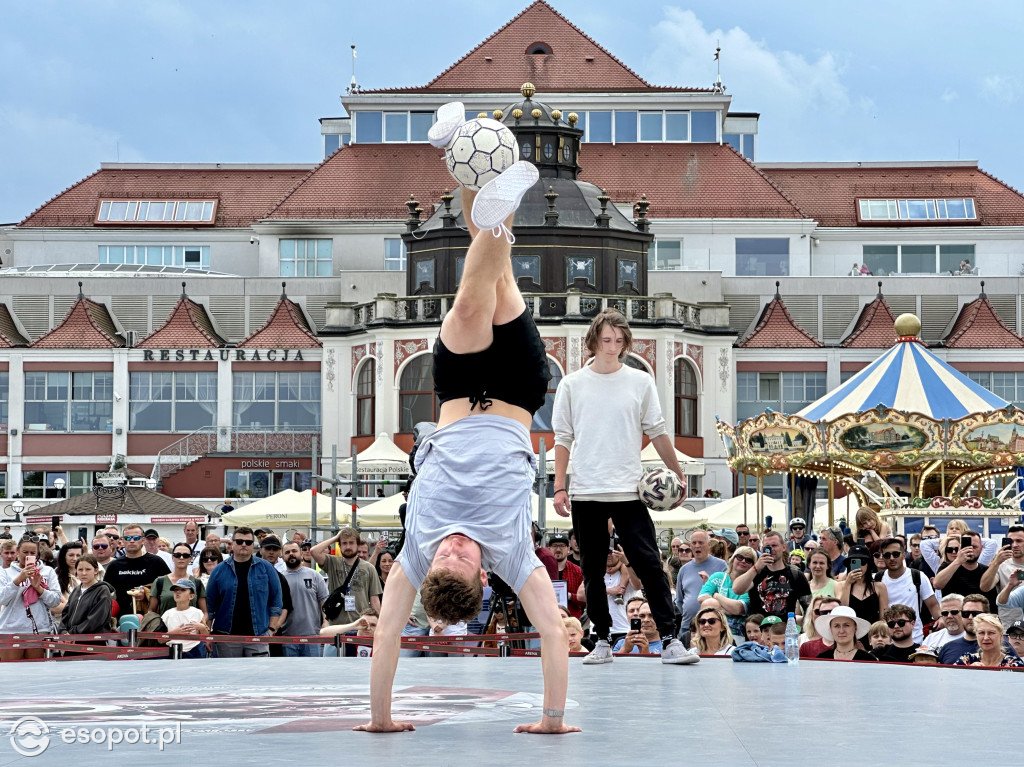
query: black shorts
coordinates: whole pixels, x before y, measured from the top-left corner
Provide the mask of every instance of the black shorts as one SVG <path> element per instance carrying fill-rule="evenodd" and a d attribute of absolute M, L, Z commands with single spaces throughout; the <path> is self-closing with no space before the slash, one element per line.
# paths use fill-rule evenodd
<path fill-rule="evenodd" d="M 439 336 L 434 346 L 433 371 L 434 388 L 440 403 L 466 397 L 485 408 L 487 399 L 497 399 L 524 409 L 533 414 L 544 405 L 548 383 L 551 377 L 545 347 L 529 310 L 525 309 L 520 316 L 506 324 L 492 326 L 493 338 L 492 345 L 483 351 L 457 355 L 446 348 Z"/>

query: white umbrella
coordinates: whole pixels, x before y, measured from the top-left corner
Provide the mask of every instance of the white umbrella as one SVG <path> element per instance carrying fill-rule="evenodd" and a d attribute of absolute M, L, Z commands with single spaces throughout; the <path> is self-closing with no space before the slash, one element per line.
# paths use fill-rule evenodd
<path fill-rule="evenodd" d="M 704 511 L 708 524 L 715 529 L 724 528 L 731 528 L 744 523 L 754 527 L 758 522 L 757 493 L 749 493 L 746 497 L 746 519 L 744 519 L 744 499 L 743 494 L 706 507 Z M 784 528 L 786 521 L 786 506 L 783 502 L 764 495 L 763 500 L 764 516 L 773 516 L 773 527 L 780 529 Z"/>
<path fill-rule="evenodd" d="M 703 476 L 705 473 L 705 465 L 703 461 L 689 456 L 677 449 L 673 448 L 684 474 L 694 476 Z M 660 467 L 665 465 L 651 441 L 641 452 L 641 462 L 644 468 Z"/>
<path fill-rule="evenodd" d="M 395 445 L 387 433 L 381 432 L 372 445 L 364 451 L 357 453 L 357 471 L 360 475 L 365 474 L 391 474 L 408 475 L 410 471 L 408 454 Z M 344 460 L 339 460 L 339 476 L 351 476 L 352 462 L 349 458 Z"/>

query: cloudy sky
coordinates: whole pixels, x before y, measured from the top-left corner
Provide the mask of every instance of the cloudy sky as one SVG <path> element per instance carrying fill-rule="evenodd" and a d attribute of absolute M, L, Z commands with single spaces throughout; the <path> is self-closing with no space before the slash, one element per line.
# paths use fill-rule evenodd
<path fill-rule="evenodd" d="M 0 223 L 16 221 L 106 161 L 201 162 L 317 162 L 321 152 L 318 117 L 342 115 L 339 97 L 350 77 L 350 42 L 358 45 L 358 81 L 366 88 L 424 84 L 519 12 L 527 3 L 450 0 L 442 4 L 392 0 L 384 17 L 381 4 L 348 0 L 250 1 L 110 0 L 35 0 L 6 6 L 0 32 Z M 715 78 L 713 51 L 720 40 L 723 80 L 733 97 L 732 110 L 761 112 L 758 157 L 762 161 L 976 159 L 987 172 L 1024 189 L 1024 158 L 1018 136 L 1024 99 L 1019 33 L 1024 26 L 1024 3 L 882 2 L 698 1 L 677 5 L 630 4 L 615 0 L 552 0 L 552 5 L 646 79 L 660 85 L 709 86 Z M 643 8 L 643 14 L 623 14 L 630 7 Z"/>

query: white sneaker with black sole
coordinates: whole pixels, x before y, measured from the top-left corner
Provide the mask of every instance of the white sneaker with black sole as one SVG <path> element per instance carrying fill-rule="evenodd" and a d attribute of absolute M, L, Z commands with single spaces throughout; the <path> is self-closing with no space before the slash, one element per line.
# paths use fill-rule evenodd
<path fill-rule="evenodd" d="M 600 640 L 596 643 L 595 648 L 581 661 L 585 665 L 593 665 L 604 664 L 613 662 L 613 655 L 611 646 L 609 642 L 605 640 Z"/>
<path fill-rule="evenodd" d="M 479 230 L 491 230 L 495 237 L 501 237 L 503 233 L 512 243 L 514 240 L 503 222 L 517 210 L 524 195 L 539 180 L 539 171 L 531 162 L 521 160 L 513 164 L 498 176 L 483 186 L 475 197 L 471 213 L 472 222 Z"/>
<path fill-rule="evenodd" d="M 700 656 L 694 651 L 687 650 L 679 639 L 674 639 L 668 644 L 663 646 L 661 654 L 662 663 L 676 665 L 697 664 L 700 660 Z"/>
<path fill-rule="evenodd" d="M 428 131 L 428 140 L 431 145 L 441 148 L 446 147 L 458 129 L 466 122 L 464 102 L 448 102 L 437 110 L 437 120 Z"/>

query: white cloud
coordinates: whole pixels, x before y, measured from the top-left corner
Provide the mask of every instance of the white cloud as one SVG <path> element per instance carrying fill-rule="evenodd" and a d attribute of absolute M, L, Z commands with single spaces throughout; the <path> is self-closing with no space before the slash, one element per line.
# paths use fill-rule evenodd
<path fill-rule="evenodd" d="M 823 108 L 835 113 L 845 111 L 850 105 L 850 97 L 841 77 L 843 67 L 832 52 L 821 53 L 816 60 L 810 60 L 801 54 L 785 50 L 771 50 L 764 41 L 754 40 L 743 28 L 735 27 L 727 31 L 706 29 L 693 12 L 667 7 L 664 19 L 655 26 L 654 35 L 657 42 L 648 62 L 657 82 L 702 87 L 710 86 L 714 82 L 716 69 L 713 57 L 716 46 L 721 45 L 722 79 L 728 91 L 742 99 L 743 103 L 734 103 L 734 108 L 754 108 L 762 112 L 806 114 Z"/>
<path fill-rule="evenodd" d="M 941 95 L 940 98 L 944 103 L 948 103 L 952 102 L 958 98 L 958 93 L 954 89 L 946 88 Z"/>
<path fill-rule="evenodd" d="M 1009 103 L 1016 100 L 1021 90 L 1021 81 L 1017 78 L 996 74 L 987 76 L 982 79 L 981 93 L 983 97 Z"/>

